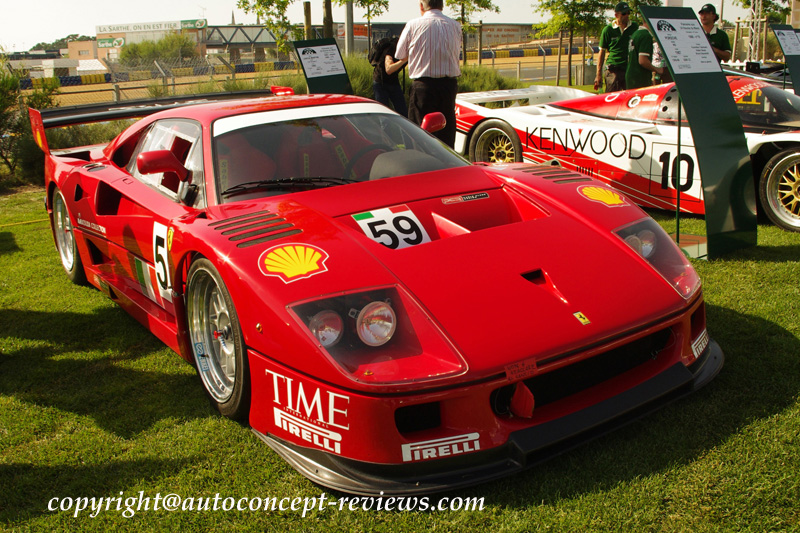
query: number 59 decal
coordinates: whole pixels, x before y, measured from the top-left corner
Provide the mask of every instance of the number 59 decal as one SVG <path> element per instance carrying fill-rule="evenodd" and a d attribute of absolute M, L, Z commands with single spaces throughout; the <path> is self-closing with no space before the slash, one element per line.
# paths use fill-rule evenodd
<path fill-rule="evenodd" d="M 412 211 L 405 204 L 352 215 L 354 219 L 365 233 L 371 239 L 392 249 L 398 249 L 428 242 L 431 240 L 424 228 Z"/>

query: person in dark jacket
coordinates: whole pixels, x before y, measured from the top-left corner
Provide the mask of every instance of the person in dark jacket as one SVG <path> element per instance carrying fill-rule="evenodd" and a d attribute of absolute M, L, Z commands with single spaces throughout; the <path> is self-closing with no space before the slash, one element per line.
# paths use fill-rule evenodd
<path fill-rule="evenodd" d="M 373 75 L 373 85 L 374 99 L 387 107 L 392 107 L 399 114 L 407 118 L 407 106 L 402 88 L 399 81 L 399 72 L 387 73 L 386 67 L 394 60 L 398 39 L 397 37 L 382 39 L 376 43 L 369 57 L 370 63 L 374 66 Z"/>

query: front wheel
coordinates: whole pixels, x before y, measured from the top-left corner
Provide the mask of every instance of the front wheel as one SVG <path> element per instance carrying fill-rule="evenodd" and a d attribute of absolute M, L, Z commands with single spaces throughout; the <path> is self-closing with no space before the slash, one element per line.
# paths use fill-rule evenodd
<path fill-rule="evenodd" d="M 205 390 L 213 403 L 222 415 L 235 420 L 244 420 L 249 413 L 250 397 L 249 371 L 245 346 L 238 318 L 230 295 L 213 263 L 202 257 L 192 264 L 187 278 L 186 303 L 189 332 L 198 373 Z"/>
<path fill-rule="evenodd" d="M 512 127 L 505 122 L 498 120 L 488 120 L 480 124 L 472 136 L 469 147 L 469 157 L 472 162 L 505 163 L 522 162 L 522 149 L 520 139 Z"/>
<path fill-rule="evenodd" d="M 84 284 L 86 280 L 85 272 L 77 249 L 76 242 L 70 217 L 64 197 L 60 190 L 56 189 L 54 193 L 52 201 L 53 209 L 52 224 L 56 247 L 59 254 L 62 266 L 71 282 L 80 285 Z"/>
<path fill-rule="evenodd" d="M 772 158 L 767 164 L 762 173 L 759 185 L 759 196 L 760 204 L 771 221 L 778 226 L 786 230 L 800 232 L 800 152 L 794 149 L 783 151 Z"/>

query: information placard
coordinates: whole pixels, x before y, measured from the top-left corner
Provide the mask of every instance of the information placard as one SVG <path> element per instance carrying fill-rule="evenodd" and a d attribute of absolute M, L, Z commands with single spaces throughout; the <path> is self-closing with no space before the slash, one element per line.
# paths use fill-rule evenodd
<path fill-rule="evenodd" d="M 321 93 L 338 94 L 352 94 L 352 89 L 340 51 L 334 39 L 322 39 L 293 42 L 297 55 L 304 72 L 309 92 L 313 94 Z"/>
<path fill-rule="evenodd" d="M 693 10 L 689 8 L 640 6 L 640 11 L 650 25 L 653 34 L 665 56 L 677 88 L 693 139 L 703 189 L 708 257 L 713 259 L 734 250 L 756 245 L 757 227 L 753 201 L 754 189 L 752 166 L 741 120 L 731 90 L 714 54 L 709 41 Z"/>

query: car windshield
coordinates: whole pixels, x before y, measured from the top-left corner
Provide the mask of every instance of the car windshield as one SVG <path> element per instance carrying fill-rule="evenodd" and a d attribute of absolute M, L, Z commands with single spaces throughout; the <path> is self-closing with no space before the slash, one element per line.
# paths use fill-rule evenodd
<path fill-rule="evenodd" d="M 359 106 L 330 106 L 326 108 L 307 108 L 257 113 L 220 119 L 214 124 L 213 151 L 217 189 L 221 202 L 334 186 L 469 165 L 467 161 L 420 128 L 400 116 L 385 112 L 365 112 Z M 299 119 L 310 110 L 314 109 L 315 115 Z M 368 106 L 367 110 L 374 111 L 376 106 Z"/>
<path fill-rule="evenodd" d="M 797 129 L 800 125 L 800 98 L 795 95 L 776 86 L 764 85 L 753 89 L 738 97 L 736 103 L 744 126 L 751 128 L 764 128 Z"/>

